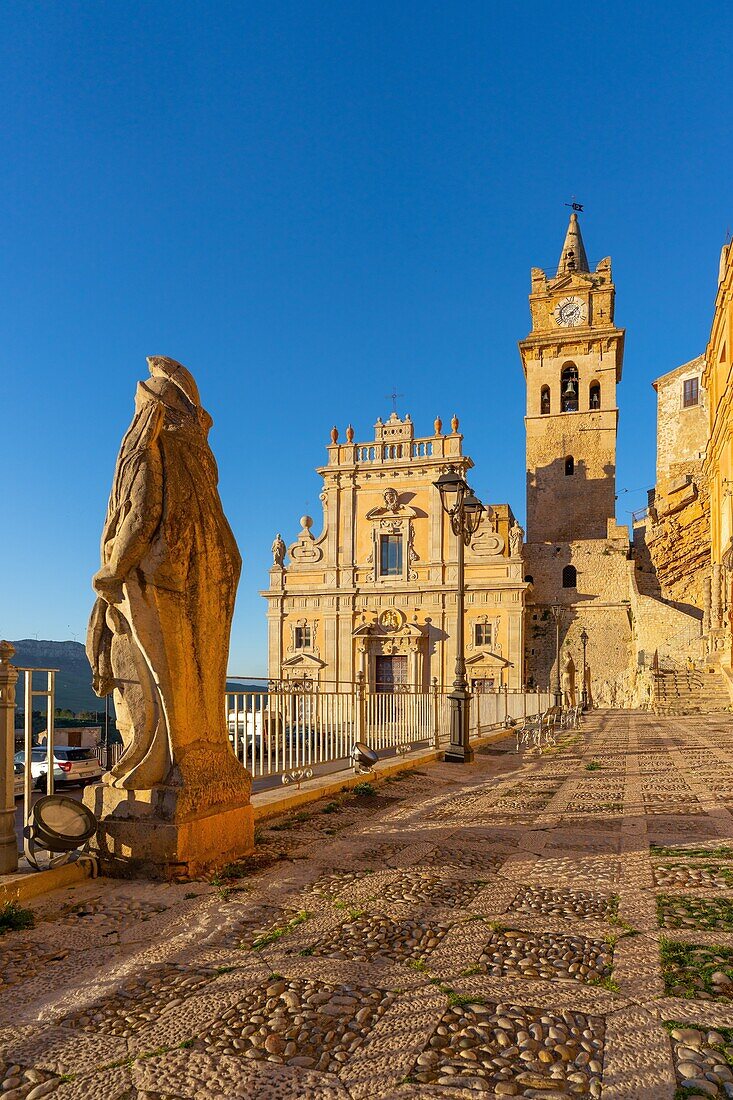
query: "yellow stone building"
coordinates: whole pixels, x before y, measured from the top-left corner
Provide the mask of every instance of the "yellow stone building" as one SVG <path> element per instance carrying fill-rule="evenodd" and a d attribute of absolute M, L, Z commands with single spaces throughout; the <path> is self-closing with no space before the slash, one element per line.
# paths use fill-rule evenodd
<path fill-rule="evenodd" d="M 592 696 L 602 705 L 622 704 L 630 695 L 634 656 L 629 529 L 617 525 L 615 515 L 616 444 L 618 420 L 617 385 L 621 381 L 625 332 L 614 323 L 615 291 L 609 258 L 590 268 L 576 212 L 572 212 L 556 273 L 532 269 L 530 298 L 531 332 L 519 345 L 526 386 L 527 545 L 525 551 L 527 577 L 531 580 L 526 663 L 529 678 L 541 688 L 557 683 L 556 608 L 560 608 L 562 645 L 578 667 L 582 651 L 580 632 L 587 630 Z"/>
<path fill-rule="evenodd" d="M 733 606 L 731 579 L 733 575 L 733 242 L 724 246 L 721 254 L 717 295 L 711 332 L 705 355 L 705 369 L 701 380 L 708 393 L 710 435 L 704 469 L 707 476 L 710 496 L 711 529 L 712 597 L 713 609 L 719 611 L 717 633 L 712 623 L 712 645 L 721 652 L 722 669 L 732 678 L 730 610 Z"/>
<path fill-rule="evenodd" d="M 700 356 L 657 378 L 653 383 L 657 398 L 656 486 L 648 493 L 649 506 L 645 524 L 634 529 L 634 539 L 640 588 L 649 578 L 651 594 L 699 614 L 705 633 L 710 626 L 711 602 L 709 532 L 710 528 L 710 510 L 707 480 L 703 467 L 709 432 L 709 417 L 706 391 L 701 382 L 705 357 Z"/>
<path fill-rule="evenodd" d="M 438 419 L 430 436 L 416 437 L 411 417 L 392 414 L 386 422 L 378 419 L 373 440 L 356 443 L 351 425 L 342 443 L 334 427 L 325 465 L 317 471 L 322 480 L 323 526 L 315 535 L 311 517 L 302 516 L 300 533 L 287 549 L 280 535 L 275 539 L 267 600 L 269 674 L 272 679 L 311 679 L 326 690 L 348 690 L 361 673 L 370 692 L 427 691 L 435 680 L 442 690 L 451 686 L 454 677 L 457 600 L 457 543 L 433 482 L 451 465 L 466 478 L 474 464 L 464 452 L 457 417 L 446 434 Z M 519 689 L 524 685 L 524 606 L 526 586 L 522 558 L 522 532 L 508 505 L 494 505 L 487 512 L 466 553 L 466 657 L 469 682 L 474 690 Z"/>

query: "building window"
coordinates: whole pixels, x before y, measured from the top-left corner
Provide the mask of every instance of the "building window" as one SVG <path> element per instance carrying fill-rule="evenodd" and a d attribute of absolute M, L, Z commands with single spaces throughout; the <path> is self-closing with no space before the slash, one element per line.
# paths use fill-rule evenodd
<path fill-rule="evenodd" d="M 595 381 L 590 384 L 589 395 L 589 408 L 592 410 L 596 410 L 600 409 L 601 399 L 601 395 L 600 382 Z"/>
<path fill-rule="evenodd" d="M 295 649 L 299 649 L 310 648 L 311 644 L 311 626 L 307 625 L 296 626 L 294 629 L 294 645 Z"/>
<path fill-rule="evenodd" d="M 401 535 L 389 534 L 380 536 L 380 575 L 384 577 L 401 577 L 403 573 L 403 539 Z"/>
<path fill-rule="evenodd" d="M 571 412 L 578 411 L 578 370 L 574 363 L 568 363 L 563 368 L 561 375 L 561 407 L 563 412 Z"/>
<path fill-rule="evenodd" d="M 491 646 L 492 642 L 492 628 L 490 623 L 476 623 L 474 626 L 474 644 L 477 646 Z"/>
<path fill-rule="evenodd" d="M 575 566 L 569 565 L 564 568 L 562 574 L 562 588 L 575 589 L 577 586 L 577 572 Z"/>
<path fill-rule="evenodd" d="M 548 386 L 543 386 L 541 390 L 541 414 L 546 415 L 550 414 L 551 408 L 550 390 Z"/>
<path fill-rule="evenodd" d="M 692 407 L 698 405 L 699 399 L 699 377 L 689 378 L 683 381 L 683 408 Z"/>
<path fill-rule="evenodd" d="M 570 476 L 574 475 L 574 460 L 573 456 L 567 456 L 565 460 L 565 476 Z"/>

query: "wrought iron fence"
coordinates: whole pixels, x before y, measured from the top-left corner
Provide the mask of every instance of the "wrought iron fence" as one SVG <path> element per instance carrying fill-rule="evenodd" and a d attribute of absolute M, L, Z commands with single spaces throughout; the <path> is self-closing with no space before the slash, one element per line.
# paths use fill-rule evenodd
<path fill-rule="evenodd" d="M 252 773 L 256 790 L 294 777 L 309 778 L 316 773 L 349 768 L 355 743 L 364 743 L 382 756 L 403 755 L 415 749 L 438 748 L 449 740 L 450 694 L 435 687 L 427 692 L 366 692 L 360 683 L 346 691 L 321 691 L 313 683 L 273 681 L 266 688 L 225 693 L 225 713 L 230 740 L 236 756 Z M 549 693 L 500 692 L 474 695 L 471 702 L 471 736 L 476 737 L 507 724 L 507 719 L 519 719 L 546 709 L 553 702 Z"/>
<path fill-rule="evenodd" d="M 529 716 L 541 714 L 554 704 L 554 695 L 547 691 L 521 692 L 506 690 L 502 691 L 476 694 L 472 696 L 470 715 L 470 733 L 475 736 L 513 721 L 520 721 Z"/>

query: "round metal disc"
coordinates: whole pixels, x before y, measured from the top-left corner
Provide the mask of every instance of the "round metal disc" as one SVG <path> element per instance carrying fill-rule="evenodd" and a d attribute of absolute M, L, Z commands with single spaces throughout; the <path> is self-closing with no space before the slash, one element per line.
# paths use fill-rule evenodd
<path fill-rule="evenodd" d="M 31 828 L 37 842 L 52 851 L 64 851 L 79 847 L 95 833 L 98 824 L 94 815 L 85 805 L 66 796 L 58 795 L 48 795 L 39 799 L 33 806 Z"/>

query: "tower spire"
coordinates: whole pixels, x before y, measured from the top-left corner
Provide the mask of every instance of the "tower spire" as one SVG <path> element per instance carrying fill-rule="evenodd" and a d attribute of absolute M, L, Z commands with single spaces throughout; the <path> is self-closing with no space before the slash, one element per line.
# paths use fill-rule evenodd
<path fill-rule="evenodd" d="M 569 274 L 574 271 L 581 272 L 589 272 L 589 266 L 577 215 L 574 210 L 571 215 L 557 270 L 557 275 Z"/>

